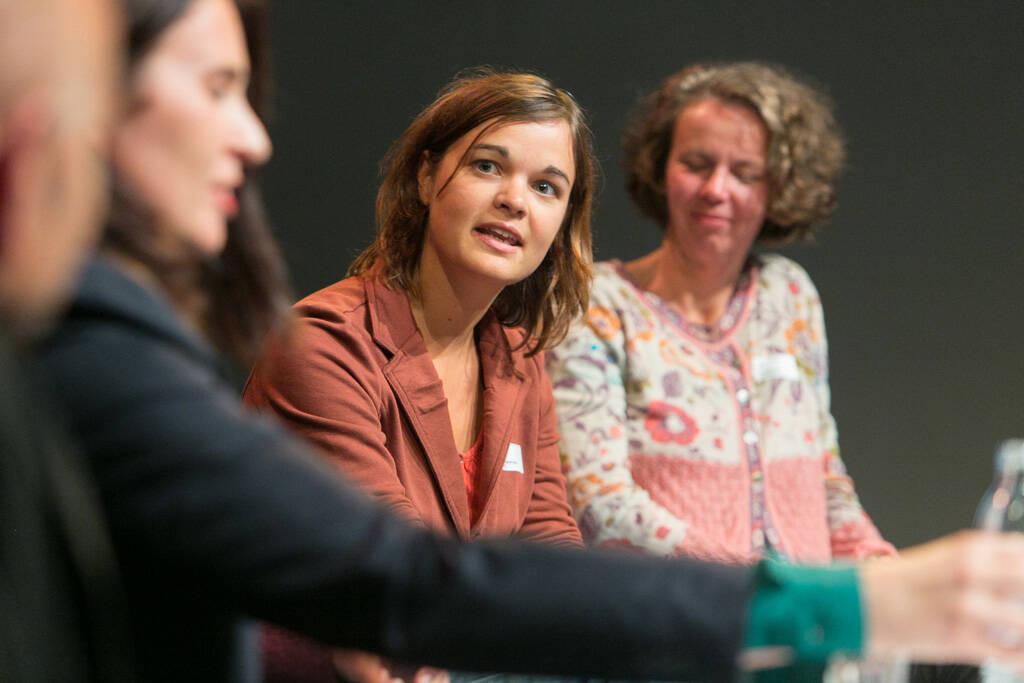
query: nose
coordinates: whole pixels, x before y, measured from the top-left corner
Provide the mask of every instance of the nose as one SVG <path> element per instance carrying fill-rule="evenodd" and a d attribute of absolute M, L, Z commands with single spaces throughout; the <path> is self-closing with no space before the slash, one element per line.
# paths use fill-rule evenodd
<path fill-rule="evenodd" d="M 272 145 L 266 129 L 262 122 L 246 101 L 238 118 L 235 140 L 235 145 L 236 152 L 247 166 L 259 166 L 263 164 L 270 158 L 272 151 Z"/>
<path fill-rule="evenodd" d="M 700 189 L 700 196 L 707 201 L 716 203 L 723 201 L 727 198 L 727 193 L 729 177 L 729 171 L 727 167 L 723 165 L 716 165 L 704 181 Z"/>
<path fill-rule="evenodd" d="M 525 215 L 526 211 L 526 204 L 524 183 L 513 177 L 504 181 L 496 193 L 494 203 L 496 208 L 503 210 L 511 216 L 519 218 Z"/>

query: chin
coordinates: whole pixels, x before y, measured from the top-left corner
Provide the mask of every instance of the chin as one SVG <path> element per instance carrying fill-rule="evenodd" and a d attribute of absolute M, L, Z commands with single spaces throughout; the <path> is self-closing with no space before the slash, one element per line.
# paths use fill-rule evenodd
<path fill-rule="evenodd" d="M 211 257 L 215 257 L 222 253 L 226 246 L 228 231 L 227 225 L 225 221 L 212 221 L 193 233 L 194 236 L 193 243 L 196 248 L 206 256 Z"/>
<path fill-rule="evenodd" d="M 477 271 L 479 276 L 486 278 L 494 282 L 500 287 L 510 286 L 522 281 L 530 275 L 532 271 L 523 273 L 522 269 L 514 269 L 496 267 L 492 268 L 483 268 Z"/>

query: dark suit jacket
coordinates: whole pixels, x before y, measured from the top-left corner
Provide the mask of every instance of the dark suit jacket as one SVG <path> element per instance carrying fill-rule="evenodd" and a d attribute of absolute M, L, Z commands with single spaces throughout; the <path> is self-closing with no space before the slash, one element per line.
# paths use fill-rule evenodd
<path fill-rule="evenodd" d="M 753 579 L 748 569 L 618 555 L 599 558 L 579 552 L 506 542 L 464 543 L 410 526 L 347 485 L 301 443 L 274 424 L 246 412 L 217 372 L 217 359 L 203 342 L 181 327 L 168 303 L 103 262 L 89 266 L 69 313 L 45 351 L 44 362 L 53 386 L 65 400 L 76 430 L 86 447 L 98 482 L 129 591 L 140 673 L 148 680 L 252 680 L 253 653 L 243 617 L 260 617 L 329 643 L 377 651 L 394 658 L 468 670 L 532 671 L 617 677 L 729 679 L 741 637 Z"/>
<path fill-rule="evenodd" d="M 245 392 L 246 403 L 278 417 L 291 430 L 311 440 L 350 478 L 404 517 L 464 538 L 512 535 L 557 545 L 583 545 L 568 505 L 558 452 L 553 396 L 540 353 L 532 358 L 510 348 L 522 337 L 521 331 L 504 329 L 490 313 L 477 326 L 477 344 L 483 382 L 483 440 L 479 461 L 483 506 L 478 522 L 471 527 L 466 491 L 443 388 L 412 315 L 406 294 L 388 289 L 378 277 L 348 278 L 303 299 L 296 306 L 298 323 L 287 337 L 269 342 L 265 353 L 254 369 Z"/>
<path fill-rule="evenodd" d="M 124 597 L 98 497 L 79 453 L 65 438 L 49 405 L 37 390 L 22 354 L 0 337 L 0 681 L 104 681 L 117 682 L 133 680 Z"/>

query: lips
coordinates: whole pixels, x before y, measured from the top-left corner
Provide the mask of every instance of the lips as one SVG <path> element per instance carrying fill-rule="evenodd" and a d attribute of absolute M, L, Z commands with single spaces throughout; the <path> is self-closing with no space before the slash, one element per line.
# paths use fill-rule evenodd
<path fill-rule="evenodd" d="M 485 225 L 481 225 L 472 229 L 484 236 L 502 242 L 513 247 L 522 247 L 522 238 L 517 230 L 509 225 L 500 225 L 496 223 L 488 223 Z"/>
<path fill-rule="evenodd" d="M 214 189 L 214 195 L 217 206 L 226 216 L 231 217 L 235 216 L 238 212 L 239 208 L 239 203 L 233 188 L 229 187 L 218 187 Z"/>
<path fill-rule="evenodd" d="M 713 226 L 728 226 L 731 221 L 730 217 L 699 212 L 695 212 L 693 215 L 697 222 L 704 225 Z"/>
<path fill-rule="evenodd" d="M 516 229 L 510 225 L 503 223 L 484 223 L 473 228 L 473 233 L 480 242 L 489 250 L 501 254 L 517 254 L 522 247 L 522 237 Z"/>

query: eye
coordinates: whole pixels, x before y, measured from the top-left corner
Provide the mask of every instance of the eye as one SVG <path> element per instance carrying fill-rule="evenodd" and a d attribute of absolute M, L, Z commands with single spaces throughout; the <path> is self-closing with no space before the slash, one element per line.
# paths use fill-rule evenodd
<path fill-rule="evenodd" d="M 679 160 L 679 162 L 688 172 L 699 174 L 707 171 L 710 167 L 709 161 L 698 158 L 684 158 Z"/>
<path fill-rule="evenodd" d="M 223 68 L 213 70 L 205 76 L 206 89 L 211 99 L 215 101 L 223 100 L 235 94 L 244 97 L 248 82 L 247 73 L 231 68 Z"/>
<path fill-rule="evenodd" d="M 543 195 L 555 197 L 560 196 L 560 188 L 555 184 L 545 180 L 534 182 L 534 189 Z"/>
<path fill-rule="evenodd" d="M 734 175 L 742 184 L 751 185 L 759 182 L 764 179 L 764 175 L 765 174 L 747 170 L 742 170 L 734 173 Z"/>
<path fill-rule="evenodd" d="M 486 159 L 480 159 L 472 162 L 472 166 L 478 171 L 485 174 L 492 174 L 498 171 L 497 166 L 493 161 Z"/>
<path fill-rule="evenodd" d="M 219 101 L 228 97 L 233 91 L 233 82 L 229 79 L 218 75 L 207 79 L 206 84 L 206 90 L 212 100 Z"/>

